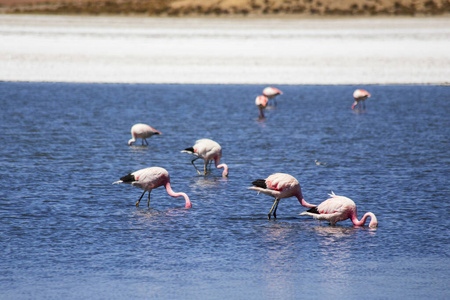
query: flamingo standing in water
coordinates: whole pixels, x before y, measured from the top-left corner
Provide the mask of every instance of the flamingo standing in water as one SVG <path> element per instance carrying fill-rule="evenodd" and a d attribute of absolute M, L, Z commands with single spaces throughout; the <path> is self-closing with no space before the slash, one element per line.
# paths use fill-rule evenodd
<path fill-rule="evenodd" d="M 148 168 L 142 169 L 129 174 L 120 178 L 120 180 L 113 183 L 113 184 L 126 183 L 140 188 L 144 190 L 143 194 L 141 196 L 135 205 L 138 207 L 141 200 L 145 193 L 148 191 L 148 198 L 147 205 L 149 208 L 150 196 L 152 190 L 161 186 L 165 187 L 168 194 L 173 197 L 178 197 L 183 196 L 185 200 L 185 208 L 189 208 L 193 207 L 187 194 L 181 192 L 177 193 L 172 190 L 170 183 L 170 177 L 168 171 L 163 168 L 157 167 L 150 167 Z"/>
<path fill-rule="evenodd" d="M 263 112 L 266 107 L 268 102 L 268 98 L 265 96 L 257 96 L 255 100 L 255 104 L 258 106 L 259 110 L 259 118 L 261 119 L 265 119 L 264 112 Z"/>
<path fill-rule="evenodd" d="M 252 182 L 253 186 L 248 188 L 276 198 L 273 205 L 269 212 L 268 217 L 270 219 L 273 211 L 274 218 L 276 218 L 276 213 L 279 201 L 283 198 L 287 198 L 296 196 L 301 205 L 312 209 L 316 205 L 309 204 L 304 200 L 299 182 L 292 176 L 288 174 L 282 173 L 276 173 L 271 175 L 265 179 L 259 179 Z"/>
<path fill-rule="evenodd" d="M 352 106 L 352 110 L 358 105 L 359 110 L 361 111 L 361 104 L 362 102 L 363 110 L 365 110 L 365 100 L 370 97 L 371 97 L 371 94 L 365 90 L 361 89 L 358 89 L 354 91 L 353 96 L 355 100 Z"/>
<path fill-rule="evenodd" d="M 134 143 L 135 143 L 137 138 L 143 139 L 142 140 L 142 145 L 144 145 L 144 140 L 147 146 L 148 144 L 146 138 L 149 138 L 154 135 L 159 135 L 163 134 L 159 131 L 153 128 L 148 125 L 139 123 L 132 126 L 131 130 L 132 140 L 131 138 L 128 142 L 129 147 L 130 146 Z"/>
<path fill-rule="evenodd" d="M 378 222 L 376 217 L 372 212 L 368 212 L 363 216 L 361 220 L 358 220 L 357 215 L 357 211 L 356 204 L 350 199 L 346 197 L 336 195 L 332 192 L 333 193 L 328 195 L 331 197 L 320 204 L 316 207 L 312 208 L 307 211 L 300 213 L 300 215 L 307 215 L 319 220 L 329 221 L 333 226 L 337 222 L 342 221 L 350 218 L 354 225 L 361 226 L 365 224 L 367 218 L 370 216 L 371 220 L 368 226 L 372 228 L 378 226 Z"/>
<path fill-rule="evenodd" d="M 273 87 L 265 87 L 263 91 L 263 95 L 269 99 L 274 99 L 276 96 L 281 95 L 283 94 L 281 90 L 278 89 Z"/>
<path fill-rule="evenodd" d="M 207 166 L 209 162 L 214 160 L 216 168 L 219 169 L 223 168 L 224 169 L 222 174 L 223 178 L 228 176 L 228 167 L 225 163 L 219 164 L 222 156 L 222 150 L 220 145 L 216 142 L 212 140 L 208 139 L 200 139 L 195 142 L 195 145 L 180 152 L 187 153 L 197 156 L 191 162 L 197 171 L 199 175 L 202 175 L 195 165 L 194 161 L 200 158 L 204 160 L 204 175 L 208 174 L 207 173 Z"/>

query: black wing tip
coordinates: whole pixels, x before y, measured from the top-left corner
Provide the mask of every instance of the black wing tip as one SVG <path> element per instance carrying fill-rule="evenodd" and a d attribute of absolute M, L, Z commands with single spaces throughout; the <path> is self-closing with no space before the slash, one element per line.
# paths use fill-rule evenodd
<path fill-rule="evenodd" d="M 308 211 L 307 209 L 307 212 L 316 214 L 320 214 L 317 208 L 317 206 L 312 208 L 311 207 Z"/>
<path fill-rule="evenodd" d="M 258 179 L 254 181 L 253 180 L 252 185 L 262 188 L 266 189 L 267 187 L 265 180 L 266 179 Z"/>
<path fill-rule="evenodd" d="M 191 152 L 194 153 L 195 152 L 193 147 L 188 147 L 190 148 L 186 148 L 185 151 Z"/>
<path fill-rule="evenodd" d="M 131 173 L 127 175 L 120 178 L 121 181 L 125 183 L 130 182 L 136 181 L 134 175 L 132 175 Z"/>

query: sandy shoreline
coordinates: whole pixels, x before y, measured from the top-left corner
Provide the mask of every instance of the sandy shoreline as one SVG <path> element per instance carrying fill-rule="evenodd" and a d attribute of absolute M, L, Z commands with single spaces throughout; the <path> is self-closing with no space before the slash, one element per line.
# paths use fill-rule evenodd
<path fill-rule="evenodd" d="M 0 0 L 0 13 L 19 14 L 27 13 L 34 14 L 41 14 L 104 15 L 122 15 L 161 16 L 187 16 L 194 17 L 207 15 L 212 16 L 229 16 L 238 15 L 242 16 L 255 15 L 263 16 L 268 15 L 293 15 L 302 17 L 311 15 L 320 16 L 400 16 L 441 15 L 450 12 L 450 2 L 446 0 L 357 0 L 342 0 L 338 1 L 332 0 L 154 0 L 150 1 L 146 0 Z"/>
<path fill-rule="evenodd" d="M 247 19 L 105 17 L 29 16 L 1 16 L 0 17 L 0 37 L 3 41 L 0 45 L 0 81 L 131 83 L 239 84 L 449 84 L 450 78 L 450 17 L 421 18 L 359 18 L 293 19 L 289 18 Z"/>

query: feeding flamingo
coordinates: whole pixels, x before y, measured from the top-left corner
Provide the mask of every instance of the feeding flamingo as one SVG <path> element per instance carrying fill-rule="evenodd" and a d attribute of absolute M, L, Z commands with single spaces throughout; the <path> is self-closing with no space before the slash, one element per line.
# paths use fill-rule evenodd
<path fill-rule="evenodd" d="M 332 192 L 333 193 L 328 195 L 331 197 L 320 204 L 316 207 L 312 208 L 307 211 L 300 213 L 300 215 L 307 215 L 319 220 L 329 221 L 333 226 L 337 222 L 342 221 L 350 218 L 354 225 L 360 226 L 365 224 L 367 218 L 370 216 L 371 220 L 368 227 L 378 227 L 378 222 L 376 217 L 372 212 L 368 212 L 363 216 L 361 220 L 358 220 L 357 215 L 357 211 L 356 204 L 350 199 L 346 197 L 336 195 Z"/>
<path fill-rule="evenodd" d="M 144 140 L 147 146 L 148 144 L 146 138 L 149 138 L 154 135 L 159 135 L 163 134 L 159 131 L 153 128 L 148 125 L 139 123 L 132 126 L 131 130 L 132 140 L 131 138 L 128 142 L 129 147 L 130 146 L 134 143 L 135 143 L 137 138 L 143 139 L 142 140 L 142 145 L 144 145 Z"/>
<path fill-rule="evenodd" d="M 297 197 L 297 198 L 301 205 L 312 209 L 315 205 L 310 204 L 305 201 L 302 194 L 301 187 L 298 181 L 292 176 L 288 174 L 282 173 L 276 173 L 271 175 L 265 179 L 259 179 L 252 182 L 254 186 L 248 188 L 262 193 L 271 196 L 275 198 L 275 202 L 269 212 L 268 217 L 270 220 L 272 212 L 275 219 L 276 217 L 276 213 L 279 201 L 283 198 L 288 198 L 293 196 Z"/>
<path fill-rule="evenodd" d="M 365 100 L 370 97 L 371 97 L 371 94 L 365 90 L 361 89 L 358 89 L 354 91 L 353 96 L 355 100 L 355 101 L 352 106 L 352 110 L 358 105 L 360 111 L 361 109 L 361 104 L 362 102 L 363 110 L 365 109 Z"/>
<path fill-rule="evenodd" d="M 113 184 L 126 183 L 140 188 L 144 190 L 143 194 L 141 196 L 135 205 L 138 207 L 141 200 L 145 193 L 148 191 L 148 199 L 147 206 L 149 206 L 150 199 L 150 195 L 152 190 L 161 186 L 165 187 L 168 194 L 173 197 L 178 197 L 183 196 L 185 200 L 185 208 L 189 208 L 193 207 L 187 194 L 181 192 L 177 193 L 172 190 L 170 183 L 170 177 L 168 171 L 163 168 L 157 167 L 151 167 L 142 169 L 129 174 L 120 178 L 120 180 L 113 183 Z"/>
<path fill-rule="evenodd" d="M 263 112 L 266 107 L 268 102 L 268 98 L 265 96 L 257 96 L 255 100 L 255 104 L 258 106 L 259 110 L 259 118 L 263 119 L 264 118 L 264 112 Z"/>
<path fill-rule="evenodd" d="M 269 99 L 274 99 L 276 96 L 284 94 L 282 92 L 282 91 L 276 88 L 272 87 L 265 87 L 263 91 L 263 95 L 267 97 Z"/>
<path fill-rule="evenodd" d="M 197 156 L 191 162 L 197 171 L 199 175 L 202 175 L 195 165 L 194 161 L 200 158 L 204 160 L 204 175 L 208 174 L 207 173 L 207 166 L 209 162 L 214 160 L 216 168 L 219 169 L 223 168 L 224 169 L 222 174 L 223 178 L 228 176 L 228 167 L 225 163 L 219 164 L 222 156 L 222 150 L 220 145 L 216 142 L 212 140 L 208 139 L 200 139 L 195 142 L 195 145 L 180 152 L 187 153 Z"/>

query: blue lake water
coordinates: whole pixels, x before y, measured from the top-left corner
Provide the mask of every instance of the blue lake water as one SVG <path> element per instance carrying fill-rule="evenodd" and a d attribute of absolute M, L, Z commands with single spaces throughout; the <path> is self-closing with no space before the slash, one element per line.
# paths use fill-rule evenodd
<path fill-rule="evenodd" d="M 193 299 L 324 299 L 363 298 L 381 299 L 418 298 L 449 299 L 449 189 L 450 86 L 360 86 L 373 94 L 366 102 L 366 113 L 351 112 L 353 86 L 276 86 L 284 92 L 277 106 L 266 110 L 266 120 L 259 120 L 254 100 L 264 87 L 259 85 L 161 85 L 22 83 L 0 82 L 0 278 L 0 299 L 113 299 L 136 298 Z M 331 191 L 355 200 L 360 218 L 367 210 L 375 213 L 380 224 L 376 230 L 355 226 L 348 220 L 333 226 L 298 214 L 306 209 L 294 198 L 281 200 L 276 219 L 268 220 L 267 214 L 273 202 L 271 198 L 247 189 L 253 181 L 276 172 L 288 173 L 299 179 L 305 200 L 318 205 Z M 139 209 L 134 205 L 142 191 L 132 186 L 110 184 L 127 173 L 150 166 L 164 167 L 170 172 L 173 190 L 189 194 L 194 208 L 185 210 L 183 198 L 171 198 L 162 187 L 154 190 L 149 210 L 143 200 Z M 191 146 L 200 138 L 210 138 L 222 144 L 224 161 L 230 168 L 229 178 L 222 178 L 220 169 L 205 177 L 199 176 L 191 164 L 192 157 L 179 151 Z M 146 123 L 164 133 L 149 139 L 149 147 L 127 145 L 132 124 Z M 325 162 L 326 166 L 316 166 L 315 159 Z"/>

